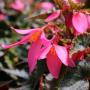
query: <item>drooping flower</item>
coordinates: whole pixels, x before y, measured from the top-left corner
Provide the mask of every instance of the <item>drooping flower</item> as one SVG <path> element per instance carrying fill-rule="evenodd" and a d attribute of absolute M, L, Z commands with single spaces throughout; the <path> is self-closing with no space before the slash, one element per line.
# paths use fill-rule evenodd
<path fill-rule="evenodd" d="M 2 47 L 8 49 L 6 48 L 10 48 L 17 45 L 23 44 L 29 41 L 29 42 L 33 42 L 32 43 L 29 49 L 28 54 L 28 63 L 31 74 L 32 73 L 36 66 L 37 62 L 38 59 L 42 59 L 46 58 L 47 65 L 50 72 L 54 77 L 55 78 L 57 79 L 59 75 L 62 64 L 62 63 L 67 66 L 71 66 L 71 67 L 75 66 L 74 62 L 69 58 L 69 54 L 67 50 L 64 46 L 59 46 L 57 43 L 58 39 L 55 34 L 55 36 L 52 36 L 54 37 L 50 40 L 49 40 L 45 37 L 45 33 L 43 32 L 45 28 L 50 28 L 53 32 L 53 33 L 55 32 L 56 33 L 59 31 L 57 30 L 56 30 L 54 31 L 55 28 L 58 29 L 58 28 L 52 25 L 47 25 L 41 28 L 32 29 L 22 30 L 16 29 L 14 30 L 20 34 L 28 34 L 25 36 L 19 41 L 13 44 L 9 45 L 2 45 Z"/>
<path fill-rule="evenodd" d="M 69 59 L 69 54 L 67 48 L 64 46 L 59 46 L 57 43 L 57 41 L 56 39 L 53 40 L 56 40 L 56 41 L 52 42 L 52 40 L 50 45 L 49 43 L 49 46 L 45 49 L 44 50 L 40 56 L 39 59 L 43 59 L 46 58 L 46 62 L 49 70 L 50 72 L 53 76 L 53 77 L 57 79 L 59 76 L 60 71 L 61 69 L 62 63 L 67 66 L 74 67 L 75 65 L 73 61 L 73 59 L 72 61 L 70 57 Z"/>
<path fill-rule="evenodd" d="M 32 44 L 31 47 L 33 46 L 34 43 L 36 43 L 34 48 L 36 47 L 36 44 L 37 46 L 40 46 L 40 43 L 42 43 L 43 40 L 44 44 L 46 44 L 47 47 L 48 43 L 46 43 L 43 39 L 45 39 L 45 38 L 43 38 L 43 35 L 44 35 L 44 30 L 46 27 L 50 27 L 52 29 L 52 26 L 51 25 L 47 25 L 41 28 L 36 28 L 36 29 L 26 29 L 27 30 L 15 29 L 13 27 L 11 27 L 16 32 L 20 34 L 25 34 L 26 36 L 23 36 L 22 39 L 19 41 L 10 45 L 5 45 L 5 44 L 0 45 L 5 49 L 7 49 L 18 45 L 23 44 L 27 42 L 31 42 Z M 37 43 L 39 43 L 38 45 Z M 41 45 L 42 46 L 42 45 Z M 31 48 L 32 49 L 32 48 Z M 32 50 L 31 51 L 32 51 Z M 35 50 L 36 51 L 36 50 Z"/>
<path fill-rule="evenodd" d="M 37 61 L 37 60 L 39 56 L 42 52 L 48 45 L 49 44 L 47 39 L 47 42 L 46 39 L 43 38 L 43 33 L 44 35 L 43 30 L 43 28 L 30 29 L 24 30 L 17 29 L 11 28 L 14 29 L 17 33 L 22 34 L 28 34 L 26 36 L 22 36 L 24 37 L 19 41 L 10 45 L 8 45 L 2 44 L 1 47 L 5 49 L 11 48 L 16 46 L 19 45 L 23 44 L 27 42 L 31 42 L 32 43 L 29 49 L 28 54 L 28 63 L 30 72 L 32 72 L 35 68 Z"/>
<path fill-rule="evenodd" d="M 36 44 L 34 43 L 32 47 L 33 48 L 30 48 L 28 55 L 30 70 L 31 73 L 35 68 L 37 61 L 39 59 L 45 59 L 46 57 L 46 62 L 49 70 L 50 72 L 53 76 L 53 77 L 57 79 L 59 76 L 60 71 L 61 69 L 62 63 L 67 66 L 74 67 L 75 65 L 73 61 L 73 59 L 72 61 L 69 57 L 69 54 L 67 50 L 64 46 L 60 46 L 56 44 L 58 40 L 57 41 L 57 36 L 56 39 L 55 38 L 55 37 L 49 41 L 45 42 L 47 41 L 44 40 L 43 44 L 44 45 L 48 45 L 44 47 L 46 48 L 43 48 L 43 50 L 41 50 L 39 44 L 40 46 L 41 45 L 38 41 L 37 46 L 35 50 L 35 51 L 32 50 L 34 49 Z M 32 52 L 34 52 L 34 54 L 33 53 L 34 56 L 32 56 Z M 32 59 L 30 58 L 34 58 L 35 59 Z M 46 44 L 44 44 L 44 43 L 48 43 Z M 38 55 L 37 53 L 38 51 Z M 37 58 L 36 60 L 35 58 L 36 58 Z M 38 47 L 39 46 L 39 49 Z"/>
<path fill-rule="evenodd" d="M 26 30 L 20 29 L 16 29 L 12 27 L 11 26 L 12 30 L 13 30 L 19 34 L 25 35 L 27 36 L 23 36 L 21 40 L 13 44 L 9 45 L 3 45 L 5 44 L 1 45 L 2 47 L 7 49 L 8 48 L 21 44 L 28 42 L 28 41 L 32 43 L 33 42 L 37 41 L 39 39 L 44 36 L 44 29 L 48 28 L 52 30 L 52 32 L 58 32 L 56 31 L 61 30 L 55 26 L 57 25 L 52 24 L 48 24 L 40 28 L 30 29 L 24 29 Z"/>

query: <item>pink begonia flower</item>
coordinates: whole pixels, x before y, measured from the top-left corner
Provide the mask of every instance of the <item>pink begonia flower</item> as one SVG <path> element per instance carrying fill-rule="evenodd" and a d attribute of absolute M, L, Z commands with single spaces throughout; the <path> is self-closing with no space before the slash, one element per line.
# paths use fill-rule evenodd
<path fill-rule="evenodd" d="M 45 22 L 49 22 L 54 20 L 58 18 L 60 15 L 60 10 L 56 10 L 58 11 L 55 11 L 45 19 Z"/>
<path fill-rule="evenodd" d="M 25 8 L 25 6 L 22 0 L 15 0 L 15 2 L 11 3 L 10 7 L 14 9 L 19 11 L 23 11 Z"/>
<path fill-rule="evenodd" d="M 55 78 L 57 79 L 59 76 L 60 71 L 61 69 L 62 63 L 67 66 L 74 67 L 75 65 L 73 61 L 69 58 L 69 54 L 67 50 L 64 46 L 60 46 L 56 44 L 57 41 L 56 39 L 56 42 L 54 41 L 53 40 L 54 44 L 52 44 L 52 41 L 53 39 L 49 41 L 48 39 L 46 42 L 45 38 L 43 41 L 40 41 L 40 40 L 32 44 L 30 49 L 29 50 L 28 56 L 29 62 L 30 72 L 31 72 L 35 69 L 37 61 L 37 60 L 41 59 L 45 59 L 46 58 L 47 65 L 50 72 L 54 77 Z M 45 47 L 43 48 L 40 47 L 43 45 L 45 45 Z M 37 47 L 36 45 L 37 43 Z M 35 52 L 34 50 L 35 48 Z M 33 56 L 32 54 L 33 52 Z"/>
<path fill-rule="evenodd" d="M 73 26 L 77 32 L 82 34 L 83 33 L 87 31 L 88 27 L 88 23 L 87 16 L 83 13 L 79 12 L 75 12 L 73 13 L 72 22 Z"/>
<path fill-rule="evenodd" d="M 48 68 L 50 72 L 54 77 L 55 78 L 57 79 L 59 75 L 62 64 L 62 63 L 66 65 L 67 66 L 71 66 L 71 67 L 75 66 L 74 62 L 69 58 L 69 54 L 67 50 L 64 46 L 60 46 L 55 43 L 58 41 L 56 36 L 56 40 L 55 38 L 54 40 L 55 36 L 50 40 L 49 41 L 46 37 L 45 39 L 45 35 L 43 31 L 46 27 L 48 28 L 52 26 L 51 25 L 47 25 L 47 26 L 41 28 L 32 29 L 22 30 L 16 29 L 14 30 L 20 34 L 28 34 L 25 36 L 19 41 L 13 44 L 9 45 L 3 45 L 5 44 L 1 45 L 1 46 L 6 49 L 13 47 L 17 45 L 23 44 L 27 42 L 31 42 L 29 41 L 33 42 L 30 47 L 28 53 L 28 61 L 30 72 L 32 73 L 36 66 L 37 62 L 38 59 L 42 59 L 46 58 L 48 60 L 46 60 Z M 56 26 L 52 27 L 55 28 L 55 27 Z"/>
<path fill-rule="evenodd" d="M 56 44 L 49 44 L 49 46 L 45 49 L 44 50 L 40 56 L 39 59 L 43 59 L 46 58 L 46 61 L 48 68 L 50 72 L 54 77 L 55 78 L 57 79 L 59 76 L 60 71 L 61 69 L 62 63 L 67 66 L 74 67 L 75 65 L 73 61 L 73 59 L 72 61 L 69 57 L 69 54 L 66 47 L 62 46 L 60 46 L 55 43 Z"/>
<path fill-rule="evenodd" d="M 37 56 L 39 54 L 39 50 L 40 50 L 42 46 L 44 46 L 44 48 L 42 48 L 41 52 L 46 46 L 48 46 L 49 43 L 47 39 L 44 38 L 45 34 L 44 36 L 44 29 L 48 27 L 52 30 L 53 30 L 51 25 L 47 25 L 41 28 L 31 29 L 22 30 L 20 29 L 15 29 L 11 27 L 14 31 L 20 34 L 28 34 L 25 36 L 23 36 L 21 40 L 17 42 L 10 45 L 8 45 L 2 44 L 1 46 L 6 49 L 13 47 L 18 45 L 23 44 L 27 42 L 31 42 L 32 43 L 31 47 L 29 51 L 29 56 L 27 57 L 32 57 L 32 58 L 28 58 L 28 62 L 33 61 L 32 53 L 31 52 L 31 56 L 30 53 L 32 50 L 33 49 L 36 47 L 35 52 L 33 50 L 33 55 L 34 55 Z M 32 72 L 34 68 L 33 67 L 35 66 L 30 66 L 31 65 L 29 62 L 30 71 L 31 72 Z M 37 55 L 36 55 L 36 52 L 38 52 Z M 34 59 L 36 60 L 37 58 Z M 41 44 L 45 44 L 43 45 Z"/>
<path fill-rule="evenodd" d="M 3 14 L 0 14 L 0 21 L 7 19 L 5 18 L 7 17 Z"/>
<path fill-rule="evenodd" d="M 23 44 L 27 42 L 32 42 L 32 43 L 29 49 L 28 54 L 28 59 L 29 69 L 31 73 L 35 68 L 37 61 L 37 60 L 39 56 L 42 52 L 49 44 L 48 40 L 46 39 L 44 39 L 43 35 L 43 33 L 44 35 L 43 30 L 45 27 L 43 28 L 29 29 L 24 30 L 16 29 L 15 29 L 11 27 L 11 28 L 17 32 L 17 33 L 22 34 L 28 34 L 25 36 L 19 41 L 10 45 L 8 45 L 2 44 L 1 47 L 5 49 L 6 49 L 17 46 L 18 45 Z"/>

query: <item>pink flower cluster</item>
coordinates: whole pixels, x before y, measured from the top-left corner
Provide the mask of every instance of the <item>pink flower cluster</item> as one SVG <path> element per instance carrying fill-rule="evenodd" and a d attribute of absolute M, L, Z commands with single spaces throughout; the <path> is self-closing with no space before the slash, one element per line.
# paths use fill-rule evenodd
<path fill-rule="evenodd" d="M 16 0 L 10 4 L 10 7 L 15 10 L 23 12 L 21 11 L 24 11 L 26 6 L 25 3 L 26 1 L 28 1 L 26 2 L 30 4 L 34 3 L 34 0 L 28 0 L 24 1 L 26 0 Z M 42 2 L 38 4 L 36 8 L 41 8 L 47 11 L 52 9 L 54 6 L 51 2 Z"/>

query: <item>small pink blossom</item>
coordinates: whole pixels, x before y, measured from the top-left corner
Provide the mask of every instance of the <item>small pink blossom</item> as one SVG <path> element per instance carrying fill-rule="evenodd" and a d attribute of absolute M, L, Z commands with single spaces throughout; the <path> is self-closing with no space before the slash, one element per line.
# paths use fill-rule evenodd
<path fill-rule="evenodd" d="M 50 10 L 51 10 L 55 7 L 54 6 L 51 2 L 42 2 L 40 7 L 47 11 Z"/>
<path fill-rule="evenodd" d="M 45 19 L 45 22 L 49 22 L 54 20 L 58 18 L 60 15 L 60 10 L 56 10 L 58 11 L 55 11 Z"/>
<path fill-rule="evenodd" d="M 11 3 L 10 7 L 14 9 L 19 11 L 23 11 L 25 7 L 25 6 L 22 0 L 15 0 L 15 2 Z"/>
<path fill-rule="evenodd" d="M 50 10 L 53 10 L 54 6 L 53 3 L 49 2 L 39 2 L 41 3 L 37 3 L 35 9 L 35 10 L 40 9 L 42 9 L 46 11 L 46 12 Z"/>
<path fill-rule="evenodd" d="M 7 19 L 5 18 L 7 17 L 3 14 L 0 14 L 0 21 Z"/>

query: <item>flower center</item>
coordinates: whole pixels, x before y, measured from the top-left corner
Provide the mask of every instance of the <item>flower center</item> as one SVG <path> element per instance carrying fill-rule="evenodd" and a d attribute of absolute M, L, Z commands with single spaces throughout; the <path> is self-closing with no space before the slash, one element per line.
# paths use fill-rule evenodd
<path fill-rule="evenodd" d="M 38 32 L 33 33 L 31 37 L 30 38 L 30 42 L 33 42 L 37 40 L 40 36 L 42 32 L 40 31 L 36 31 Z"/>

